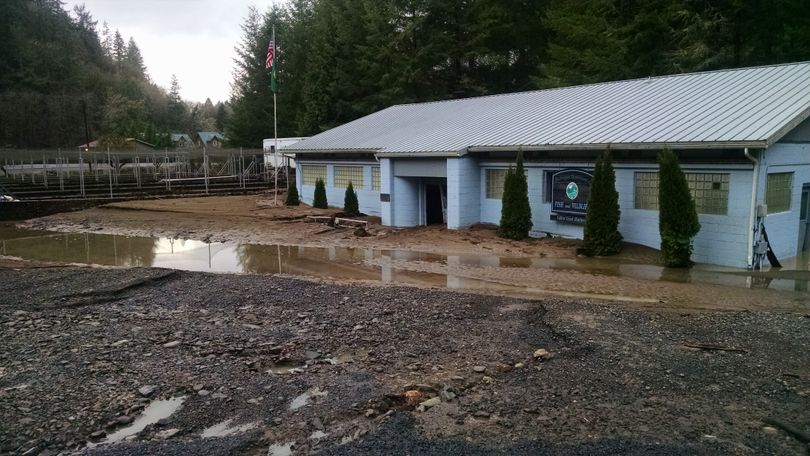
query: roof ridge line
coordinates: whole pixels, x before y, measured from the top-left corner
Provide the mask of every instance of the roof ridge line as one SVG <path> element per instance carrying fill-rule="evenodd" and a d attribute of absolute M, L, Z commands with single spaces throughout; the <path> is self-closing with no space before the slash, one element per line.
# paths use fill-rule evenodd
<path fill-rule="evenodd" d="M 385 109 L 408 106 L 423 105 L 458 102 L 468 100 L 523 95 L 532 93 L 547 92 L 574 88 L 599 86 L 604 85 L 671 78 L 720 73 L 725 73 L 766 68 L 773 68 L 787 66 L 810 65 L 810 60 L 806 61 L 792 62 L 744 67 L 678 73 L 634 78 L 630 79 L 616 80 L 571 85 L 524 91 L 474 96 L 461 98 L 429 101 L 408 103 L 403 103 L 392 105 Z"/>

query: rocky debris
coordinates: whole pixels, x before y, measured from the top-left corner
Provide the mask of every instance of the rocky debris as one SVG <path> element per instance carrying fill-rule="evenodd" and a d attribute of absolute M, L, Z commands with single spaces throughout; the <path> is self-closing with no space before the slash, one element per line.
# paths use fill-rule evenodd
<path fill-rule="evenodd" d="M 163 344 L 163 347 L 166 348 L 173 348 L 179 346 L 181 343 L 182 342 L 178 340 L 174 340 Z"/>
<path fill-rule="evenodd" d="M 407 390 L 405 393 L 405 399 L 408 406 L 414 407 L 420 403 L 424 395 L 420 391 L 416 390 Z"/>
<path fill-rule="evenodd" d="M 416 409 L 416 410 L 420 412 L 424 412 L 429 409 L 438 405 L 441 404 L 441 399 L 438 397 L 434 397 L 420 403 Z"/>
<path fill-rule="evenodd" d="M 172 429 L 167 429 L 160 431 L 155 434 L 156 439 L 169 439 L 173 437 L 179 433 L 181 429 L 174 428 L 170 428 Z"/>
<path fill-rule="evenodd" d="M 538 348 L 538 349 L 534 351 L 533 356 L 535 360 L 541 361 L 545 361 L 551 359 L 554 355 L 547 350 L 543 348 Z"/>
<path fill-rule="evenodd" d="M 157 386 L 153 385 L 146 385 L 138 389 L 139 394 L 145 397 L 149 397 L 157 391 Z"/>
<path fill-rule="evenodd" d="M 477 373 L 483 373 L 486 371 L 486 367 L 485 366 L 477 365 L 473 367 L 472 370 Z"/>

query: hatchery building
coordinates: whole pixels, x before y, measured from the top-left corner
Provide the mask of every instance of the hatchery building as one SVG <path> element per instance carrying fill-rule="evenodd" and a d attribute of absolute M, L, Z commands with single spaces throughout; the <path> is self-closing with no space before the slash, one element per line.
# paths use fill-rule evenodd
<path fill-rule="evenodd" d="M 657 203 L 658 183 L 656 156 L 665 146 L 677 151 L 696 203 L 702 228 L 695 239 L 694 261 L 738 267 L 750 266 L 763 251 L 763 225 L 778 258 L 791 257 L 809 248 L 808 231 L 810 172 L 810 62 L 676 75 L 454 100 L 393 106 L 291 145 L 284 152 L 296 154 L 298 191 L 304 201 L 311 204 L 316 178 L 325 180 L 329 203 L 342 205 L 345 188 L 350 180 L 358 194 L 361 212 L 380 216 L 384 225 L 403 227 L 443 223 L 450 229 L 465 228 L 477 223 L 499 223 L 504 176 L 520 149 L 525 157 L 533 222 L 531 236 L 558 235 L 581 238 L 595 156 L 608 147 L 612 150 L 621 210 L 620 230 L 626 241 L 659 248 Z"/>

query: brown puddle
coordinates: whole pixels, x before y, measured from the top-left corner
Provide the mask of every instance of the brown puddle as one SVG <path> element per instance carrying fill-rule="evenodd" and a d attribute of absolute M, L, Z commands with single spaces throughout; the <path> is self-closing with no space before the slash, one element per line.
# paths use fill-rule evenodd
<path fill-rule="evenodd" d="M 502 268 L 551 270 L 570 274 L 574 282 L 577 274 L 629 278 L 655 282 L 702 283 L 744 288 L 767 288 L 788 291 L 806 292 L 810 274 L 807 270 L 810 257 L 799 257 L 783 262 L 790 270 L 773 270 L 762 273 L 752 273 L 746 270 L 707 265 L 697 265 L 690 269 L 670 269 L 659 266 L 604 258 L 513 258 L 490 255 L 444 255 L 397 250 L 385 250 L 337 247 L 314 247 L 225 243 L 209 243 L 195 240 L 137 237 L 90 233 L 72 233 L 64 234 L 20 229 L 0 224 L 0 254 L 33 261 L 131 267 L 155 267 L 221 273 L 275 273 L 352 280 L 376 281 L 386 283 L 444 287 L 453 289 L 476 290 L 533 295 L 550 294 L 573 297 L 646 302 L 652 299 L 582 292 L 572 289 L 545 289 L 542 283 L 519 285 L 488 278 L 486 272 Z"/>

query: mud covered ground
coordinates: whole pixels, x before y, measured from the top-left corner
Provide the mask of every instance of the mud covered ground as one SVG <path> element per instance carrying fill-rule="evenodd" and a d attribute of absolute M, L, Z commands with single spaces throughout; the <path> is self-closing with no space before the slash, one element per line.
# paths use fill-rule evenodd
<path fill-rule="evenodd" d="M 311 454 L 775 454 L 805 454 L 805 445 L 782 429 L 786 426 L 810 432 L 810 318 L 800 313 L 736 312 L 673 313 L 591 302 L 554 299 L 527 301 L 426 289 L 339 284 L 254 275 L 216 275 L 155 269 L 109 269 L 58 267 L 17 269 L 5 266 L 0 273 L 0 454 L 56 454 L 64 450 L 99 454 Z M 139 422 L 170 398 L 181 406 L 120 443 L 105 443 L 105 439 Z"/>

